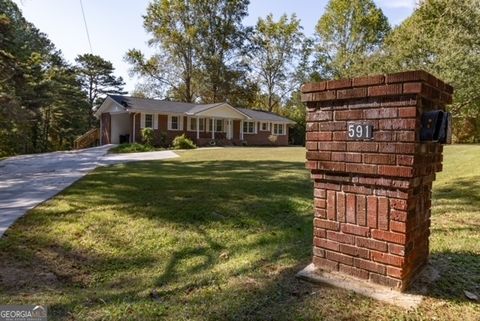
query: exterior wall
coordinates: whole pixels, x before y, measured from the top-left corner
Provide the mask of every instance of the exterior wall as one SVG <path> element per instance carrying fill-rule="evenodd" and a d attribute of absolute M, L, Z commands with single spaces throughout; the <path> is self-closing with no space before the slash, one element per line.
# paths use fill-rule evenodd
<path fill-rule="evenodd" d="M 307 103 L 307 132 L 306 136 L 307 166 L 314 181 L 314 204 L 315 208 L 314 229 L 313 262 L 316 268 L 328 271 L 334 271 L 400 290 L 405 290 L 427 261 L 429 250 L 431 191 L 436 172 L 442 169 L 442 156 L 443 146 L 437 143 L 420 141 L 421 116 L 424 111 L 443 109 L 451 100 L 452 88 L 429 74 L 419 71 L 308 84 L 302 87 L 302 100 Z M 347 125 L 349 121 L 373 124 L 373 140 L 352 140 L 347 139 Z"/>
<path fill-rule="evenodd" d="M 101 116 L 101 127 L 102 131 L 101 136 L 101 141 L 103 145 L 112 143 L 111 142 L 111 117 L 110 113 L 102 113 Z"/>
<path fill-rule="evenodd" d="M 260 131 L 260 123 L 258 122 L 256 123 L 257 129 L 257 134 L 252 134 L 244 133 L 244 139 L 248 145 L 254 145 L 263 146 L 268 145 L 279 146 L 283 146 L 288 145 L 289 140 L 288 137 L 288 125 L 285 126 L 285 135 L 272 135 L 272 130 L 264 131 Z M 272 142 L 270 139 L 271 136 Z"/>

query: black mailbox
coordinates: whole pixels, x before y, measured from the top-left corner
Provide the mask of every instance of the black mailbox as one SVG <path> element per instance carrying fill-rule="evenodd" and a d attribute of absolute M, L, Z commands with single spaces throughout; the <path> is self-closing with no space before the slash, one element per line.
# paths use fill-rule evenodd
<path fill-rule="evenodd" d="M 426 112 L 422 115 L 421 123 L 420 140 L 425 141 L 438 142 L 442 144 L 447 144 L 451 143 L 451 113 L 438 110 Z"/>

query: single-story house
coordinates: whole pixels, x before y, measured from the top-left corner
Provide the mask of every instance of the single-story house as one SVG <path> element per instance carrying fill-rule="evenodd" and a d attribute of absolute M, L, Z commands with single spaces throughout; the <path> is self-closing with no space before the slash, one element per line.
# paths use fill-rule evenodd
<path fill-rule="evenodd" d="M 175 137 L 184 133 L 199 146 L 212 145 L 289 145 L 289 127 L 295 124 L 294 121 L 270 112 L 234 107 L 227 103 L 199 104 L 140 98 L 117 95 L 109 95 L 93 114 L 100 120 L 100 144 L 116 144 L 124 142 L 142 142 L 141 132 L 143 128 L 153 128 L 158 145 L 164 143 L 169 144 Z"/>

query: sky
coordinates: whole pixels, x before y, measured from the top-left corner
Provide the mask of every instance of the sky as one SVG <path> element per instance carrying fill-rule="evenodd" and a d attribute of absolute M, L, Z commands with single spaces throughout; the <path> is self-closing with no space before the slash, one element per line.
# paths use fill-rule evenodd
<path fill-rule="evenodd" d="M 113 63 L 116 75 L 122 76 L 126 84 L 125 88 L 128 92 L 133 90 L 138 79 L 129 76 L 129 64 L 124 61 L 126 51 L 133 48 L 140 49 L 148 55 L 153 52 L 147 45 L 149 37 L 143 27 L 143 19 L 149 0 L 82 0 L 92 46 L 93 53 L 99 55 Z M 73 62 L 77 55 L 91 52 L 82 15 L 80 0 L 14 0 L 21 10 L 26 19 L 47 35 L 68 61 Z M 296 13 L 297 17 L 301 19 L 305 34 L 312 35 L 317 21 L 321 16 L 328 1 L 324 0 L 250 0 L 249 15 L 244 21 L 244 25 L 254 25 L 259 18 L 271 13 L 277 18 L 284 13 L 289 14 Z M 413 12 L 416 0 L 374 0 L 388 18 L 392 25 L 398 25 Z"/>

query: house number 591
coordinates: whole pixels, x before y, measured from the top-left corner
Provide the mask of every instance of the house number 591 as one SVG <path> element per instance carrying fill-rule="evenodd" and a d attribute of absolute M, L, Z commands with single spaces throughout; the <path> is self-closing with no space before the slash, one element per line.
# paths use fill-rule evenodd
<path fill-rule="evenodd" d="M 352 123 L 348 123 L 347 128 L 347 135 L 349 139 L 357 140 L 370 139 L 373 137 L 373 126 L 368 124 Z"/>

